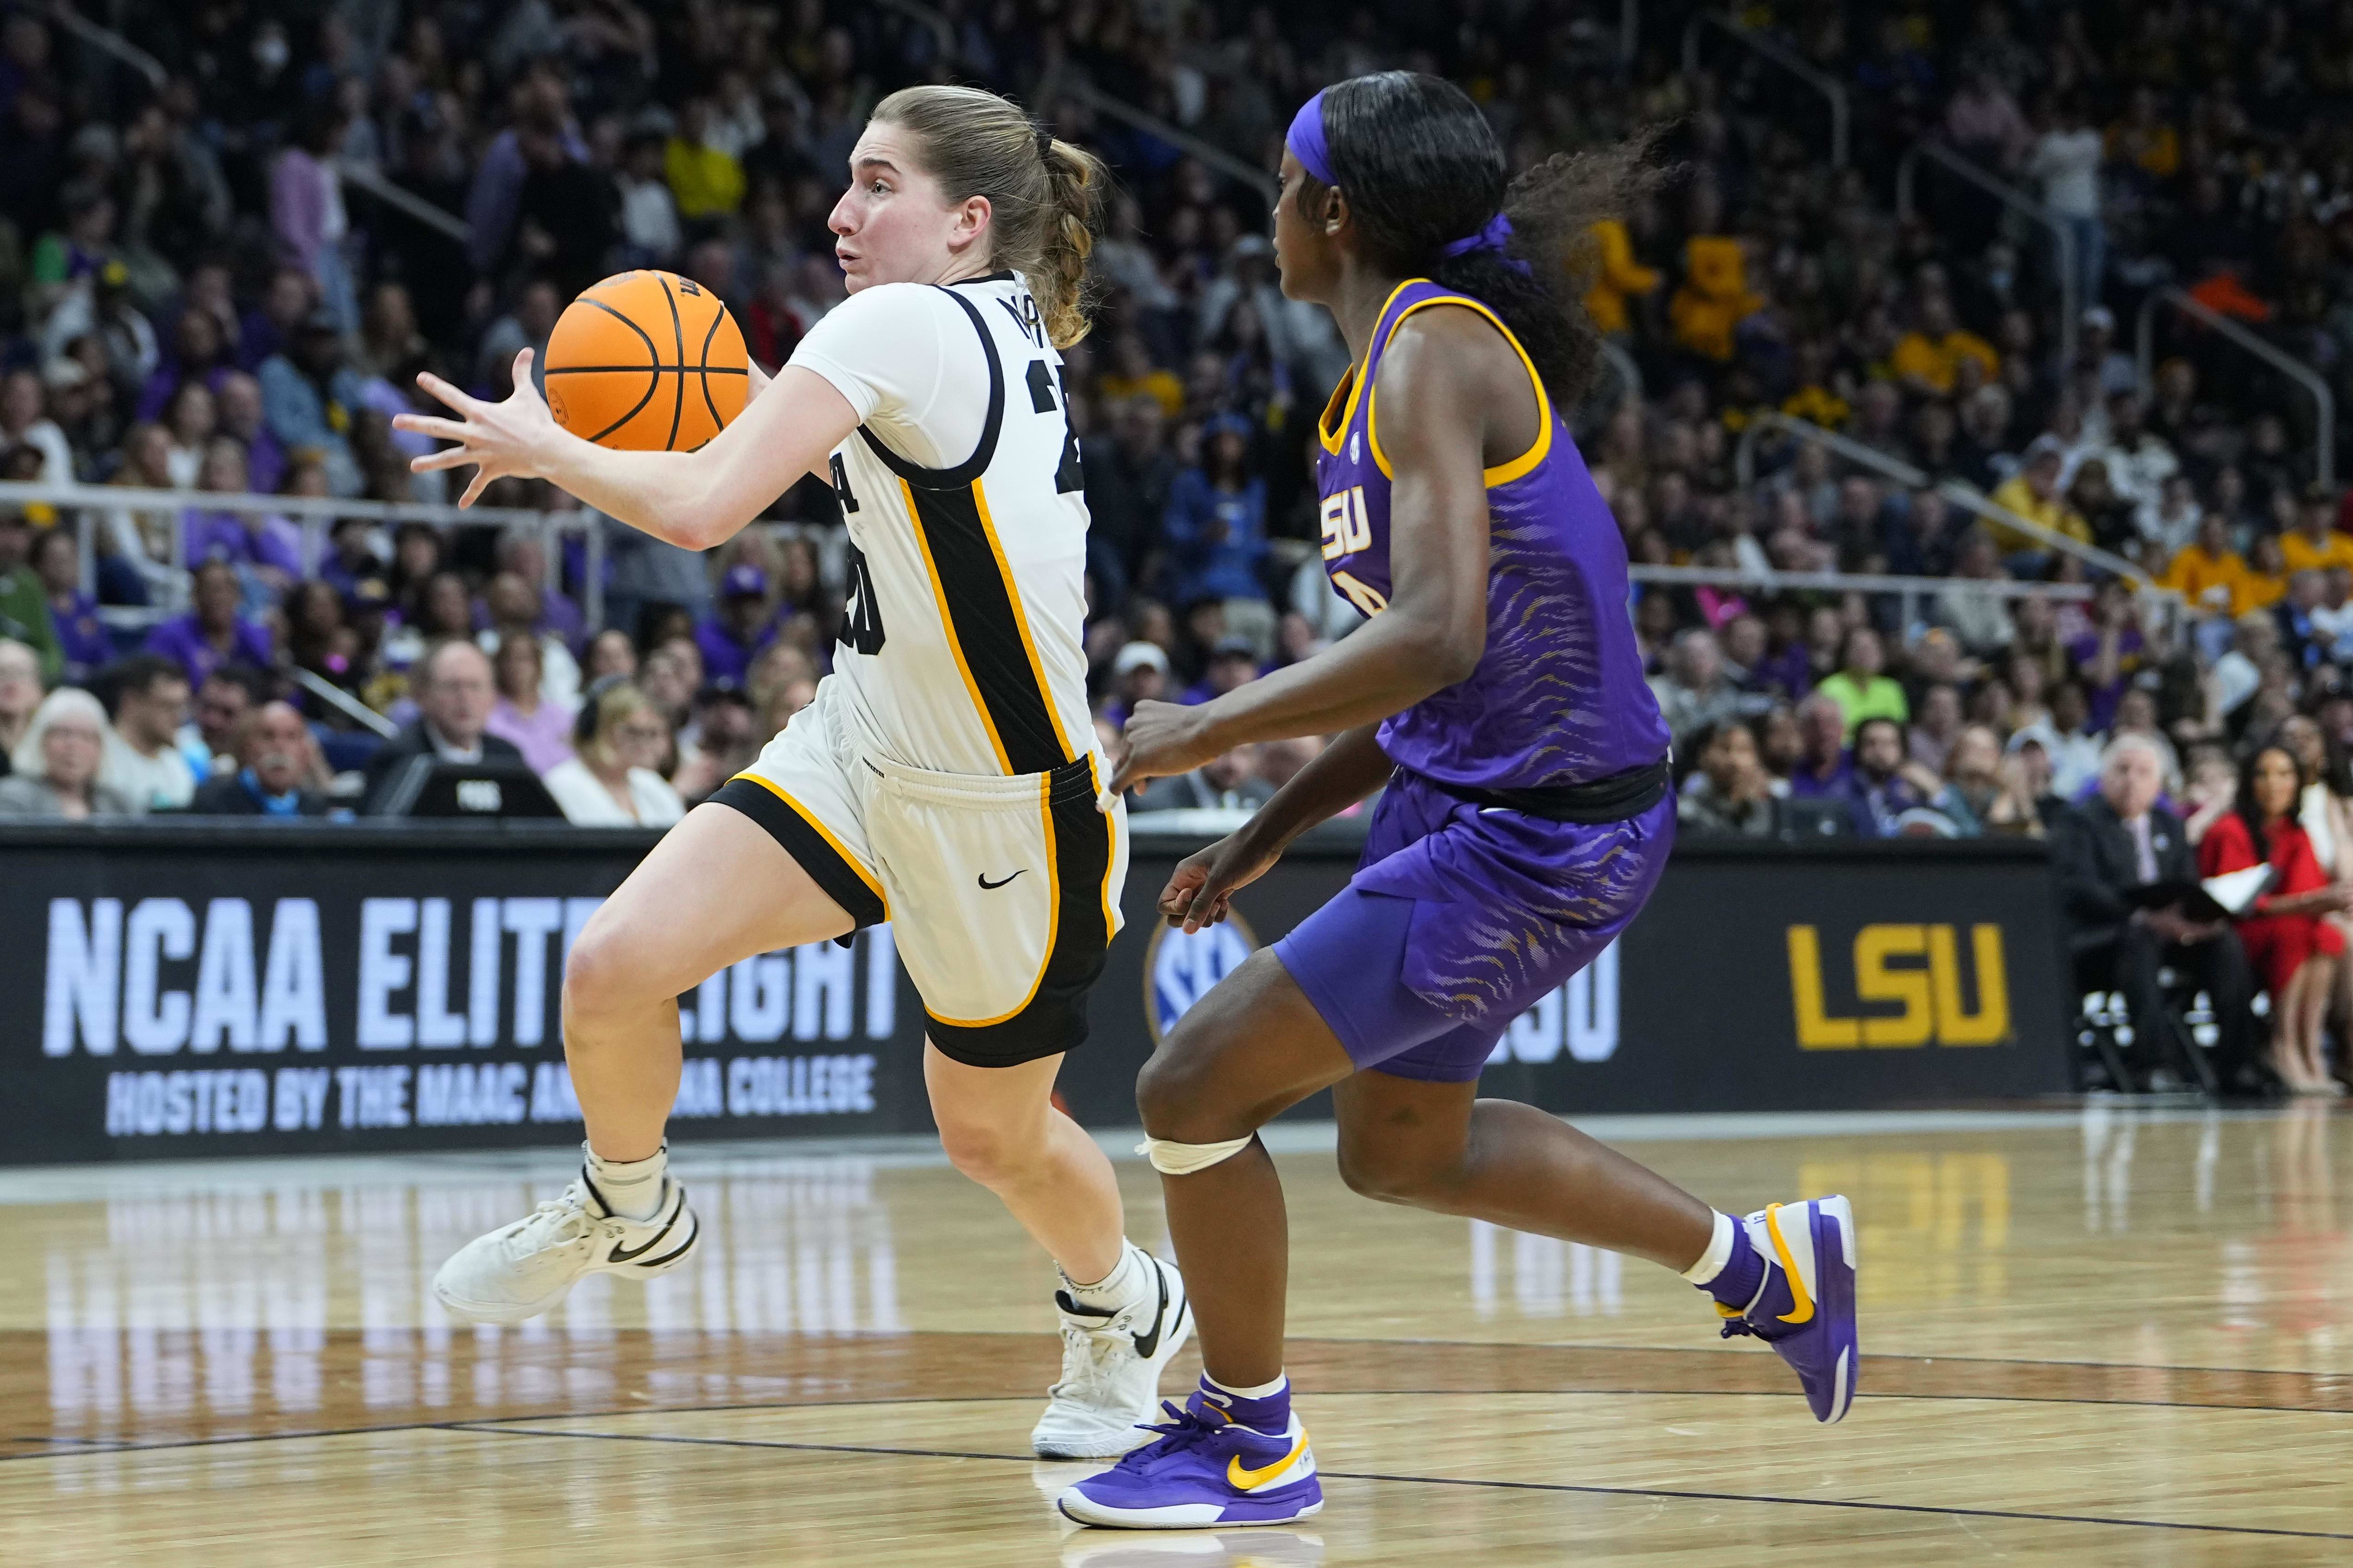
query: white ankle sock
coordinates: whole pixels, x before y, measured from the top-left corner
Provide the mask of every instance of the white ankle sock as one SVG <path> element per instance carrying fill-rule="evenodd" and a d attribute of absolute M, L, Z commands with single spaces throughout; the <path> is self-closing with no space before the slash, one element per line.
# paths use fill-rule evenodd
<path fill-rule="evenodd" d="M 629 1220 L 640 1222 L 652 1218 L 661 1208 L 667 1163 L 666 1142 L 652 1156 L 635 1162 L 616 1162 L 604 1159 L 584 1144 L 586 1174 L 616 1215 Z"/>
<path fill-rule="evenodd" d="M 1246 1387 L 1225 1384 L 1204 1373 L 1204 1380 L 1220 1392 L 1240 1399 L 1261 1399 L 1271 1397 L 1284 1389 L 1287 1384 L 1287 1373 L 1279 1373 L 1276 1378 L 1261 1384 Z"/>
<path fill-rule="evenodd" d="M 1715 1279 L 1731 1258 L 1735 1237 L 1734 1222 L 1729 1215 L 1718 1211 L 1715 1215 L 1714 1229 L 1710 1243 L 1695 1263 L 1683 1272 L 1683 1277 L 1696 1286 L 1705 1287 Z"/>
<path fill-rule="evenodd" d="M 1100 1281 L 1082 1285 L 1070 1279 L 1066 1272 L 1061 1274 L 1065 1288 L 1075 1301 L 1092 1308 L 1117 1312 L 1142 1295 L 1146 1280 L 1143 1255 L 1131 1244 L 1125 1244 L 1118 1266 Z"/>

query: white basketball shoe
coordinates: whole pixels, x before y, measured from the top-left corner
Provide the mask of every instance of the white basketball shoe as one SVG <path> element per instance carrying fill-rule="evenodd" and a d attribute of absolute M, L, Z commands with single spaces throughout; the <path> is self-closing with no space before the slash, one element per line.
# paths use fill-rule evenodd
<path fill-rule="evenodd" d="M 598 1271 L 647 1280 L 677 1266 L 691 1254 L 699 1238 L 699 1224 L 679 1183 L 664 1175 L 661 1205 L 649 1220 L 633 1221 L 614 1213 L 583 1171 L 555 1200 L 543 1203 L 527 1217 L 478 1237 L 449 1258 L 433 1278 L 433 1293 L 447 1311 L 463 1320 L 497 1324 L 517 1324 L 553 1308 L 582 1277 Z"/>
<path fill-rule="evenodd" d="M 1056 1291 L 1064 1349 L 1061 1378 L 1049 1389 L 1050 1404 L 1031 1434 L 1034 1450 L 1043 1459 L 1115 1458 L 1152 1437 L 1142 1426 L 1155 1415 L 1160 1373 L 1189 1335 L 1192 1324 L 1179 1270 L 1129 1243 L 1147 1282 L 1143 1293 L 1126 1308 L 1114 1311 L 1097 1310 L 1077 1302 L 1066 1289 Z"/>

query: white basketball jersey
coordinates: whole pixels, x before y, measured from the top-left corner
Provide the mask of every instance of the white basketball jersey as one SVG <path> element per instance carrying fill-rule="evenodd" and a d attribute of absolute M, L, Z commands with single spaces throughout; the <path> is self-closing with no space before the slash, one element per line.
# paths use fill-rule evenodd
<path fill-rule="evenodd" d="M 924 408 L 896 410 L 900 429 L 970 431 L 978 408 L 978 443 L 951 467 L 923 467 L 895 451 L 864 424 L 830 456 L 831 477 L 849 528 L 850 580 L 847 618 L 833 668 L 855 698 L 852 710 L 887 756 L 910 766 L 950 773 L 1004 775 L 1039 773 L 1086 755 L 1093 747 L 1083 646 L 1086 510 L 1061 381 L 1061 363 L 1029 289 L 1013 272 L 938 286 L 884 285 L 895 311 L 923 310 L 938 321 L 934 364 L 969 360 L 963 343 L 977 340 L 987 374 L 942 380 Z M 836 367 L 859 356 L 860 343 L 821 331 L 810 339 L 828 338 L 808 366 L 841 384 Z M 861 293 L 836 312 L 882 303 Z M 940 460 L 951 461 L 971 443 L 965 435 Z"/>

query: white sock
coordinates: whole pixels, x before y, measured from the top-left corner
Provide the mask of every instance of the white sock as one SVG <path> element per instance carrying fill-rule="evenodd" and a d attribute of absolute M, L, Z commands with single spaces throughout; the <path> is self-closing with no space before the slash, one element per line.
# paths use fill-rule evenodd
<path fill-rule="evenodd" d="M 1244 1387 L 1225 1384 L 1204 1373 L 1203 1379 L 1219 1391 L 1237 1398 L 1249 1399 L 1262 1399 L 1271 1397 L 1283 1390 L 1287 1384 L 1287 1374 L 1279 1373 L 1276 1378 L 1261 1384 Z"/>
<path fill-rule="evenodd" d="M 1732 1254 L 1735 1238 L 1734 1222 L 1729 1215 L 1718 1211 L 1715 1215 L 1713 1235 L 1710 1243 L 1695 1263 L 1683 1272 L 1683 1277 L 1696 1286 L 1704 1287 L 1713 1282 L 1728 1262 Z"/>
<path fill-rule="evenodd" d="M 661 1210 L 667 1160 L 666 1142 L 652 1156 L 635 1162 L 607 1161 L 584 1144 L 586 1174 L 616 1215 L 639 1223 L 652 1218 Z"/>
<path fill-rule="evenodd" d="M 1131 1244 L 1124 1244 L 1121 1260 L 1112 1272 L 1093 1284 L 1080 1284 L 1062 1272 L 1062 1282 L 1074 1301 L 1090 1308 L 1117 1312 L 1141 1296 L 1146 1282 L 1144 1259 L 1138 1249 Z"/>

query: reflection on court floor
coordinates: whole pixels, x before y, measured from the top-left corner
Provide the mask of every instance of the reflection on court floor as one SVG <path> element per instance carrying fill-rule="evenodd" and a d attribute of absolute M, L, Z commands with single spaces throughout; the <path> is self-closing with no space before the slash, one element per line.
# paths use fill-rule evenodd
<path fill-rule="evenodd" d="M 1601 1122 L 1595 1129 L 1727 1208 L 1835 1188 L 1855 1198 L 1864 1263 L 1865 1399 L 1844 1426 L 1817 1429 L 1771 1353 L 1716 1341 L 1713 1317 L 1672 1274 L 1578 1244 L 1363 1202 L 1336 1180 L 1327 1129 L 1279 1127 L 1275 1141 L 1293 1214 L 1292 1362 L 1333 1504 L 1313 1531 L 1234 1536 L 1078 1533 L 1045 1506 L 1071 1474 L 1030 1460 L 1023 1439 L 1056 1361 L 1049 1265 L 987 1198 L 923 1145 L 681 1147 L 707 1238 L 692 1265 L 646 1288 L 592 1279 L 546 1318 L 506 1331 L 451 1323 L 428 1292 L 447 1252 L 562 1185 L 565 1152 L 0 1173 L 0 1199 L 27 1264 L 0 1279 L 0 1563 L 253 1568 L 340 1563 L 765 1562 L 888 1568 L 1362 1563 L 1650 1563 L 1736 1549 L 1745 1563 L 1827 1568 L 1981 1554 L 2031 1563 L 2323 1563 L 2353 1556 L 2353 1504 L 2337 1483 L 2353 1370 L 2353 1258 L 2333 1199 L 2352 1148 L 2327 1106 L 2249 1115 L 2158 1113 L 2111 1103 L 2066 1113 Z M 1155 1177 L 1132 1160 L 1118 1167 L 1137 1239 L 1164 1247 Z M 424 1505 L 444 1531 L 420 1542 L 408 1524 Z"/>

